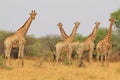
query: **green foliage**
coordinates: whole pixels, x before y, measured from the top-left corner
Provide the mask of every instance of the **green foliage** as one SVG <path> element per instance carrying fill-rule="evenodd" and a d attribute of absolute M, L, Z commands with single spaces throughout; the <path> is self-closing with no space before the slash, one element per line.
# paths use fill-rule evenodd
<path fill-rule="evenodd" d="M 111 13 L 111 18 L 112 16 L 115 20 L 115 27 L 118 28 L 116 29 L 120 31 L 120 9 L 118 9 L 118 10 Z"/>
<path fill-rule="evenodd" d="M 8 32 L 6 31 L 0 30 L 0 54 L 4 53 L 3 52 L 3 47 L 4 49 L 3 44 L 3 42 L 7 36 L 14 34 L 12 32 Z"/>
<path fill-rule="evenodd" d="M 55 44 L 59 41 L 60 41 L 60 37 L 59 36 L 55 36 L 49 35 L 44 37 L 43 36 L 40 40 L 41 44 L 42 44 L 42 48 L 47 49 L 53 51 L 54 49 Z"/>
<path fill-rule="evenodd" d="M 8 32 L 6 31 L 0 30 L 0 44 L 3 44 L 4 39 L 8 36 L 14 34 L 12 32 Z"/>
<path fill-rule="evenodd" d="M 114 18 L 115 20 L 115 24 L 116 30 L 113 35 L 113 39 L 112 39 L 114 50 L 116 50 L 120 51 L 120 35 L 119 37 L 120 33 L 120 9 L 119 9 L 116 11 L 112 12 L 110 16 Z"/>
<path fill-rule="evenodd" d="M 32 44 L 30 44 L 26 45 L 25 50 L 25 55 L 28 56 L 39 56 L 40 49 L 41 45 L 39 41 L 37 41 Z"/>
<path fill-rule="evenodd" d="M 114 33 L 112 36 L 112 42 L 114 51 L 115 50 L 120 51 L 120 36 L 118 34 Z"/>
<path fill-rule="evenodd" d="M 34 38 L 34 36 L 27 36 L 27 45 L 25 47 L 25 55 L 28 56 L 41 56 L 45 58 L 43 59 L 48 59 L 49 56 L 50 58 L 53 54 L 51 53 L 53 53 L 55 44 L 60 40 L 60 37 L 59 36 L 55 36 L 49 35 L 50 36 L 46 36 L 41 38 Z"/>
<path fill-rule="evenodd" d="M 85 37 L 80 34 L 76 34 L 76 40 L 79 41 L 83 41 L 87 38 Z"/>
<path fill-rule="evenodd" d="M 39 40 L 41 44 L 41 46 L 39 50 L 40 50 L 40 54 L 43 58 L 44 56 L 44 59 L 48 59 L 48 57 L 51 58 L 53 58 L 53 54 L 55 50 L 55 45 L 59 40 L 60 42 L 60 37 L 59 36 L 49 35 L 41 38 L 39 38 Z"/>

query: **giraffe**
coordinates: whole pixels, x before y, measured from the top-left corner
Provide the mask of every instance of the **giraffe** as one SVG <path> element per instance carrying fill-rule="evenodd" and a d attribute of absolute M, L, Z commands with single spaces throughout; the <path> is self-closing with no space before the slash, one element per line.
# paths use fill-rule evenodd
<path fill-rule="evenodd" d="M 6 65 L 6 59 L 7 57 L 10 65 L 11 65 L 10 55 L 11 51 L 11 49 L 15 47 L 19 49 L 18 56 L 18 61 L 19 61 L 21 57 L 21 63 L 23 67 L 24 63 L 24 60 L 23 62 L 24 54 L 24 49 L 26 42 L 26 41 L 25 37 L 30 26 L 30 24 L 31 24 L 33 19 L 35 19 L 35 16 L 38 14 L 34 11 L 33 10 L 30 14 L 30 16 L 23 26 L 18 29 L 15 33 L 15 34 L 12 35 L 7 37 L 4 41 L 4 45 L 5 49 L 4 54 L 5 52 L 5 62 L 4 62 Z"/>
<path fill-rule="evenodd" d="M 98 28 L 100 24 L 100 22 L 95 22 L 95 26 L 91 34 L 87 37 L 85 41 L 81 42 L 77 41 L 75 41 L 70 44 L 70 48 L 71 48 L 69 52 L 69 56 L 71 56 L 72 52 L 72 50 L 75 50 L 77 52 L 78 56 L 78 65 L 82 64 L 80 63 L 81 61 L 82 54 L 86 51 L 90 52 L 89 53 L 89 63 L 91 63 L 93 51 L 94 49 L 94 42 Z"/>
<path fill-rule="evenodd" d="M 109 27 L 108 32 L 104 39 L 98 42 L 98 44 L 96 46 L 97 58 L 97 62 L 99 58 L 99 55 L 101 55 L 102 65 L 104 65 L 103 56 L 105 57 L 105 61 L 107 61 L 107 67 L 109 64 L 109 57 L 112 50 L 111 36 L 112 32 L 112 27 L 114 23 L 115 20 L 112 18 L 109 19 L 110 23 Z"/>
<path fill-rule="evenodd" d="M 80 24 L 81 23 L 77 22 L 73 24 L 75 24 L 75 25 L 73 29 L 71 34 L 69 36 L 67 35 L 62 27 L 62 23 L 58 23 L 57 25 L 59 28 L 63 42 L 64 40 L 68 41 L 72 41 L 70 42 L 74 41 L 76 33 L 77 30 Z"/>
<path fill-rule="evenodd" d="M 56 65 L 58 63 L 59 57 L 62 51 L 63 51 L 67 52 L 67 56 L 69 59 L 69 65 L 71 63 L 70 60 L 70 56 L 68 55 L 69 51 L 69 44 L 74 41 L 75 36 L 76 34 L 77 28 L 78 28 L 80 24 L 81 23 L 77 22 L 76 21 L 75 26 L 72 32 L 68 38 L 64 39 L 64 41 L 62 41 L 58 42 L 55 46 L 56 54 Z M 64 37 L 63 34 L 62 36 Z M 61 33 L 62 35 L 62 32 Z"/>

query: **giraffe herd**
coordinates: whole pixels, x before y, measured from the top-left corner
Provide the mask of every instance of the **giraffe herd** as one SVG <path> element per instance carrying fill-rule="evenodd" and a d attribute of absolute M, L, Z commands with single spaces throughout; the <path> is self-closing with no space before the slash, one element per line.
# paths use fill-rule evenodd
<path fill-rule="evenodd" d="M 81 41 L 76 41 L 75 38 L 77 30 L 79 27 L 80 23 L 78 22 L 77 22 L 73 25 L 75 25 L 70 35 L 67 35 L 64 30 L 62 26 L 63 26 L 62 23 L 58 23 L 57 25 L 60 31 L 61 35 L 61 41 L 56 44 L 55 47 L 55 55 L 56 57 L 55 64 L 57 64 L 59 60 L 60 54 L 63 52 L 61 51 L 65 51 L 66 54 L 68 58 L 69 62 L 70 65 L 71 63 L 71 56 L 74 49 L 78 55 L 78 60 L 77 62 L 79 66 L 80 64 L 82 55 L 83 55 L 85 51 L 88 51 L 89 55 L 89 63 L 93 62 L 92 61 L 92 58 L 93 52 L 95 45 L 94 43 L 96 36 L 100 23 L 101 22 L 95 22 L 95 26 L 92 32 L 84 41 L 80 42 Z M 11 65 L 10 55 L 11 51 L 11 49 L 15 47 L 19 49 L 18 56 L 18 61 L 19 63 L 21 58 L 21 65 L 24 66 L 24 48 L 26 43 L 26 39 L 25 38 L 28 30 L 32 22 L 32 20 L 34 20 L 37 14 L 35 11 L 32 11 L 30 14 L 30 16 L 23 26 L 18 29 L 15 33 L 15 34 L 12 35 L 8 37 L 4 40 L 4 44 L 5 50 L 4 49 L 5 57 L 5 62 L 4 62 L 6 65 L 6 60 L 8 60 L 10 65 Z M 101 58 L 102 62 L 102 64 L 104 64 L 103 57 L 104 56 L 107 61 L 109 60 L 109 56 L 111 52 L 112 48 L 111 39 L 112 27 L 114 23 L 114 19 L 112 17 L 110 20 L 109 18 L 110 24 L 110 28 L 109 26 L 108 32 L 106 36 L 103 40 L 99 41 L 96 47 L 96 51 L 98 55 L 97 58 L 98 61 L 101 53 L 102 54 Z"/>

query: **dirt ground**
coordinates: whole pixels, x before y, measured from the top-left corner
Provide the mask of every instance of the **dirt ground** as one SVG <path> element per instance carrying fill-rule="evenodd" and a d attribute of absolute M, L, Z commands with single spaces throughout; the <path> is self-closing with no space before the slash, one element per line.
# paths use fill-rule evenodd
<path fill-rule="evenodd" d="M 12 66 L 8 66 L 2 69 L 0 69 L 0 80 L 120 80 L 120 62 L 115 63 L 114 61 L 114 63 L 110 63 L 110 66 L 108 67 L 103 67 L 102 68 L 101 63 L 97 62 L 95 62 L 91 64 L 86 63 L 86 67 L 81 67 L 83 68 L 78 67 L 74 64 L 70 66 L 66 65 L 62 63 L 60 63 L 56 66 L 53 66 L 53 62 L 46 61 L 42 61 L 42 63 L 39 59 L 37 60 L 29 60 L 25 59 L 25 63 L 24 67 L 22 67 L 16 63 L 19 61 L 15 60 L 12 60 Z"/>

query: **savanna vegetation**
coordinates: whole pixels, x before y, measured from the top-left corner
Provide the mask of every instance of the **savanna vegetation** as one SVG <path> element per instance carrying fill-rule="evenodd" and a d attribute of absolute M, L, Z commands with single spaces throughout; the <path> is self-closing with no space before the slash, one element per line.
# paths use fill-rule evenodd
<path fill-rule="evenodd" d="M 34 35 L 29 35 L 25 38 L 27 39 L 27 43 L 25 47 L 25 56 L 26 58 L 37 57 L 41 57 L 46 60 L 47 59 L 51 59 L 51 60 L 53 59 L 54 47 L 57 42 L 61 40 L 60 37 L 61 36 L 55 35 L 48 35 L 44 37 L 39 38 L 35 38 Z M 118 42 L 120 41 L 120 37 L 119 39 L 118 34 L 116 34 L 116 31 L 113 31 L 112 39 L 113 49 L 113 53 L 111 57 L 115 56 L 113 57 L 115 58 L 110 58 L 115 61 L 115 60 L 119 60 L 120 58 L 119 53 L 120 55 L 119 50 L 120 52 L 120 44 Z M 4 51 L 4 47 L 3 42 L 6 37 L 14 33 L 12 32 L 2 31 L 1 29 L 0 34 L 0 55 L 3 55 Z M 102 39 L 104 38 L 107 33 L 107 29 L 105 28 L 99 28 L 95 41 L 95 45 Z M 82 36 L 82 35 L 77 33 L 76 38 L 77 41 L 84 41 L 86 38 L 86 36 Z M 18 49 L 12 49 L 11 55 L 12 57 L 17 58 Z M 96 54 L 95 50 L 94 52 L 94 56 Z M 61 55 L 64 56 L 64 55 L 65 54 Z"/>

